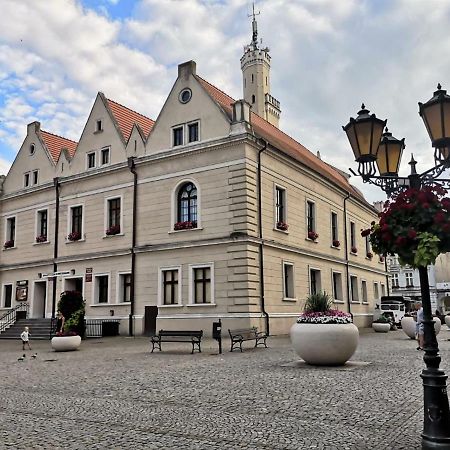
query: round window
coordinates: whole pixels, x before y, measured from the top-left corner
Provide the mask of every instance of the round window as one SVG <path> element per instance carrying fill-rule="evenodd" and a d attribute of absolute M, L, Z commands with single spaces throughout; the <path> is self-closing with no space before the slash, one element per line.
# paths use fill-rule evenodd
<path fill-rule="evenodd" d="M 35 144 L 31 144 L 29 149 L 30 155 L 33 155 L 35 152 Z"/>
<path fill-rule="evenodd" d="M 185 103 L 189 102 L 192 96 L 192 91 L 188 88 L 186 88 L 182 90 L 179 95 L 179 100 L 181 103 Z"/>

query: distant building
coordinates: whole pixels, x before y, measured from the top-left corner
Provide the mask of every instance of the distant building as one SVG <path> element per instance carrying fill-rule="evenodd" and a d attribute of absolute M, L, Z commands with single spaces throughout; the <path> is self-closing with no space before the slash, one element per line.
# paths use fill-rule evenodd
<path fill-rule="evenodd" d="M 4 237 L 0 259 L 0 314 L 26 300 L 31 318 L 53 317 L 60 293 L 66 290 L 81 290 L 86 301 L 86 313 L 89 320 L 113 316 L 121 322 L 121 333 L 151 333 L 158 329 L 202 329 L 210 333 L 213 321 L 222 318 L 224 328 L 255 326 L 275 334 L 288 332 L 308 294 L 325 290 L 332 296 L 335 308 L 352 312 L 358 327 L 371 322 L 375 301 L 387 291 L 384 263 L 372 254 L 367 240 L 362 238 L 359 231 L 376 218 L 376 211 L 348 181 L 347 176 L 329 165 L 279 129 L 280 105 L 270 94 L 270 51 L 258 48 L 256 21 L 253 17 L 253 37 L 242 58 L 244 100 L 235 100 L 198 75 L 193 60 L 179 65 L 177 77 L 156 122 L 98 93 L 78 143 L 43 130 L 38 122 L 29 123 L 26 136 L 14 162 L 0 189 L 0 235 Z"/>

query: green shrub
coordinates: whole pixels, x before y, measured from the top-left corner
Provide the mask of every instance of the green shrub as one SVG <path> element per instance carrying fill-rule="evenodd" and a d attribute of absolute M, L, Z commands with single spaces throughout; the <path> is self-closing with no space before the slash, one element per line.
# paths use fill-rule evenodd
<path fill-rule="evenodd" d="M 321 293 L 311 294 L 307 297 L 305 304 L 304 311 L 309 313 L 314 312 L 325 312 L 330 310 L 332 305 L 332 300 L 329 295 L 325 292 L 319 292 Z"/>
<path fill-rule="evenodd" d="M 61 312 L 65 319 L 64 326 L 64 332 L 75 332 L 83 338 L 85 335 L 85 326 L 84 322 L 85 310 L 85 303 L 80 292 L 76 291 L 64 291 L 61 295 L 58 305 L 58 310 Z"/>

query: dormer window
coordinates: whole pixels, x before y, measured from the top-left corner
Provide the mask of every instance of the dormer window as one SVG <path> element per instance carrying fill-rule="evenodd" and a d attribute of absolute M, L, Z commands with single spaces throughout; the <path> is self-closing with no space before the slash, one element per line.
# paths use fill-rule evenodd
<path fill-rule="evenodd" d="M 29 148 L 29 151 L 30 155 L 34 155 L 35 151 L 35 144 L 31 144 Z"/>
<path fill-rule="evenodd" d="M 173 128 L 173 146 L 178 146 L 183 145 L 183 128 L 182 126 L 178 126 L 180 127 Z"/>
<path fill-rule="evenodd" d="M 109 148 L 107 148 L 101 150 L 101 163 L 102 165 L 106 165 L 109 164 L 110 160 L 110 152 Z"/>
<path fill-rule="evenodd" d="M 96 123 L 96 132 L 99 132 L 103 131 L 102 124 L 102 120 L 97 120 Z"/>
<path fill-rule="evenodd" d="M 95 152 L 92 152 L 87 154 L 87 168 L 90 169 L 95 168 L 95 163 L 96 165 L 95 158 Z"/>

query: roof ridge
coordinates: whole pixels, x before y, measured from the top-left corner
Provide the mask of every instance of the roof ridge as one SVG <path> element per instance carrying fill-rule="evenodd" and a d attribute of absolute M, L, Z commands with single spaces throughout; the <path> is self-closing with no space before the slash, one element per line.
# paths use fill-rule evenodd
<path fill-rule="evenodd" d="M 76 144 L 78 144 L 78 142 L 63 136 L 55 134 L 45 130 L 41 129 L 40 132 L 46 133 L 51 135 L 62 139 L 67 140 Z"/>
<path fill-rule="evenodd" d="M 152 122 L 156 122 L 153 119 L 147 116 L 132 109 L 116 101 L 109 98 L 106 98 L 106 100 L 116 104 L 117 105 L 122 107 L 149 120 L 151 120 Z"/>
<path fill-rule="evenodd" d="M 193 75 L 208 84 L 227 97 L 233 101 L 234 103 L 236 100 L 228 94 L 222 90 L 205 79 L 200 76 L 196 74 L 197 75 Z"/>

